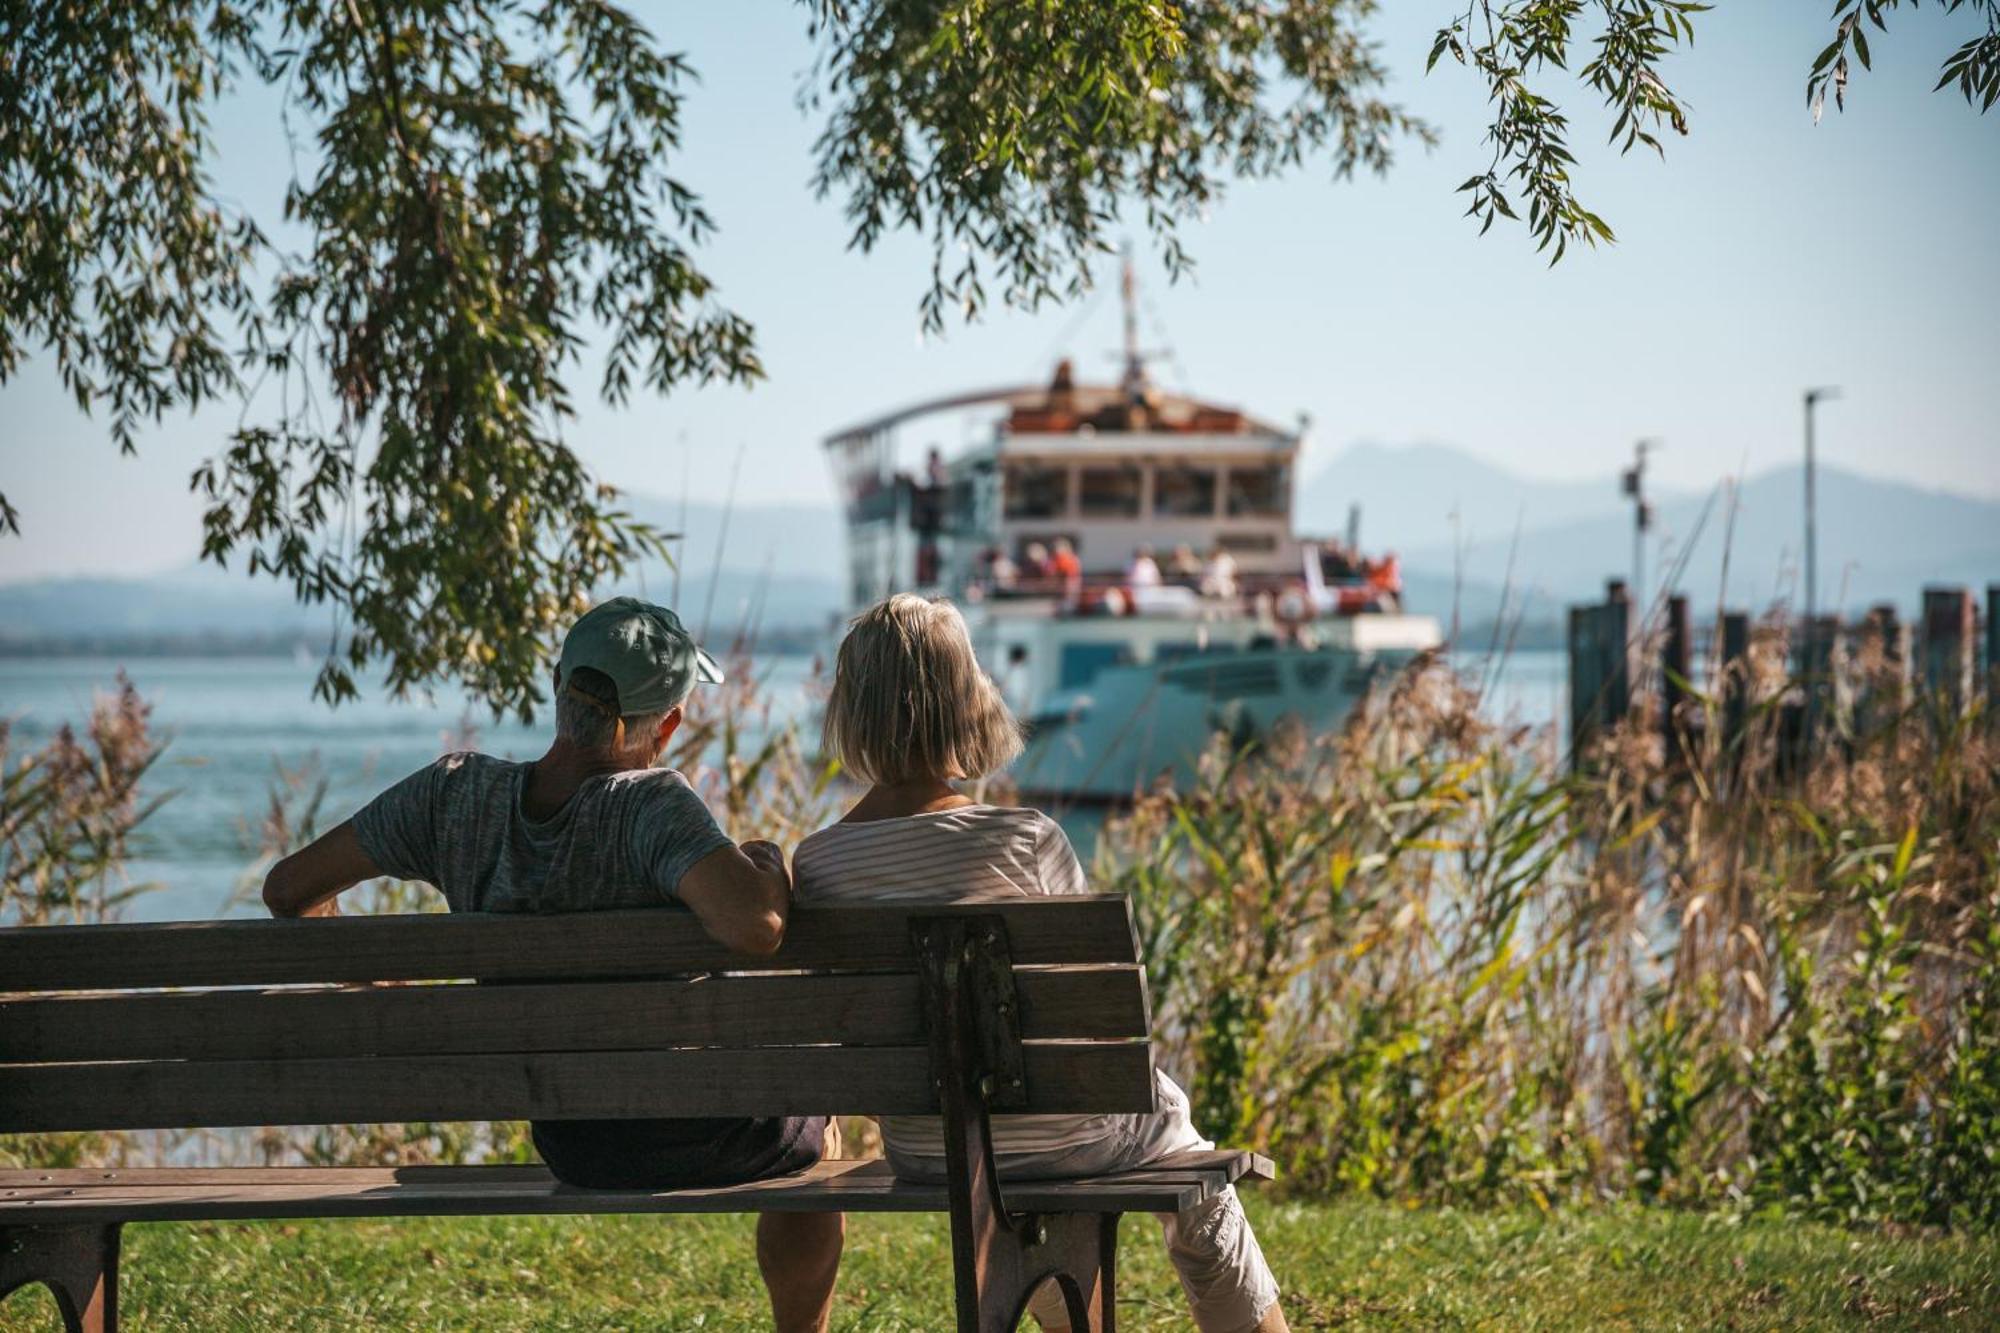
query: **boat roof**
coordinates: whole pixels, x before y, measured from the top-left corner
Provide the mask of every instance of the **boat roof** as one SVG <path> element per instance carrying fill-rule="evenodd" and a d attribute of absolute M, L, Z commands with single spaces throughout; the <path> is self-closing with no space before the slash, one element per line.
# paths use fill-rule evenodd
<path fill-rule="evenodd" d="M 1241 434 L 1285 441 L 1296 439 L 1296 433 L 1219 403 L 1148 387 L 1130 423 L 1107 423 L 1106 416 L 1117 417 L 1132 401 L 1128 385 L 1056 385 L 1046 382 L 983 389 L 924 400 L 834 432 L 825 438 L 824 447 L 834 449 L 862 442 L 917 418 L 991 404 L 1009 408 L 1008 433 L 1049 436 L 1080 435 L 1083 426 L 1099 437 L 1107 432 Z"/>

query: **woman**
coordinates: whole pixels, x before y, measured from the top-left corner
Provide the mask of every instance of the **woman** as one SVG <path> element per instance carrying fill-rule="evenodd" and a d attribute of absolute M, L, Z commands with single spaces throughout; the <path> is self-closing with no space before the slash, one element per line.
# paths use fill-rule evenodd
<path fill-rule="evenodd" d="M 805 838 L 794 857 L 795 890 L 801 902 L 905 901 L 944 902 L 1087 892 L 1084 874 L 1062 829 L 1041 812 L 977 803 L 952 785 L 985 777 L 1019 754 L 1020 730 L 992 683 L 979 670 L 962 617 L 950 602 L 898 594 L 857 617 L 840 649 L 824 725 L 826 750 L 870 788 L 842 820 Z M 1012 1179 L 1088 1175 L 1134 1168 L 1175 1153 L 1214 1146 L 1190 1125 L 1186 1093 L 1162 1075 L 1154 1115 L 998 1116 L 993 1119 L 994 1150 L 1001 1174 Z M 1286 1329 L 1276 1285 L 1232 1188 L 1202 1204 L 1161 1218 L 1170 1255 L 1202 1333 L 1268 1333 Z M 887 1117 L 881 1123 L 887 1155 L 899 1177 L 935 1182 L 944 1177 L 943 1130 L 936 1117 Z M 1045 1329 L 1067 1328 L 1063 1303 L 1047 1283 L 1030 1306 Z"/>

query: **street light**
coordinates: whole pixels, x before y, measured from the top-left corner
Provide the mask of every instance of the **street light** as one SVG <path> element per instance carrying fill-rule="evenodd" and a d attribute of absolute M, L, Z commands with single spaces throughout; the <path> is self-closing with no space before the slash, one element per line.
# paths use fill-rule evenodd
<path fill-rule="evenodd" d="M 1646 615 L 1646 601 L 1643 581 L 1644 561 L 1643 546 L 1646 533 L 1650 530 L 1653 512 L 1643 493 L 1643 480 L 1647 455 L 1663 447 L 1661 440 L 1648 438 L 1637 441 L 1634 447 L 1634 464 L 1621 475 L 1622 493 L 1632 499 L 1635 506 L 1633 555 L 1632 598 L 1642 625 Z"/>
<path fill-rule="evenodd" d="M 1802 640 L 1806 657 L 1805 665 L 1810 666 L 1811 643 L 1815 632 L 1817 609 L 1815 410 L 1818 402 L 1837 399 L 1842 395 L 1838 387 L 1817 387 L 1804 390 L 1805 461 L 1804 470 L 1805 535 L 1805 591 L 1804 596 L 1805 630 Z"/>

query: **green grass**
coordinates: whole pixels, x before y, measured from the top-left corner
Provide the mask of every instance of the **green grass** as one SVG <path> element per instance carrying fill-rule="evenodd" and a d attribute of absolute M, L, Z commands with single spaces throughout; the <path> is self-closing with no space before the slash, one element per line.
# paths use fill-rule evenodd
<path fill-rule="evenodd" d="M 1894 1327 L 2000 1328 L 2000 1239 L 1856 1233 L 1788 1221 L 1741 1221 L 1629 1208 L 1553 1215 L 1401 1209 L 1364 1201 L 1310 1205 L 1250 1199 L 1250 1208 L 1296 1328 L 1527 1329 Z M 300 1329 L 658 1330 L 759 1328 L 765 1320 L 747 1218 L 482 1219 L 135 1226 L 127 1229 L 123 1311 L 130 1329 Z M 937 1330 L 949 1327 L 948 1242 L 942 1217 L 852 1217 L 835 1327 L 847 1330 Z M 1151 1220 L 1128 1217 L 1122 1235 L 1120 1328 L 1157 1331 L 1189 1327 Z M 55 1327 L 54 1304 L 37 1289 L 0 1305 L 0 1331 Z"/>

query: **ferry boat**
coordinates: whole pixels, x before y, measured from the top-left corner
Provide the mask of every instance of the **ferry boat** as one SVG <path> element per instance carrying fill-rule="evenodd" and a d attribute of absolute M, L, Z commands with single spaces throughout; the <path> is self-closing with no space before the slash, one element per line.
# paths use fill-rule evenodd
<path fill-rule="evenodd" d="M 858 609 L 898 590 L 950 595 L 965 613 L 981 662 L 1030 731 L 1027 747 L 1011 772 L 1024 798 L 1068 804 L 1123 801 L 1165 779 L 1185 785 L 1218 731 L 1238 746 L 1251 743 L 1291 716 L 1316 733 L 1336 728 L 1371 685 L 1442 641 L 1435 619 L 1402 611 L 1396 559 L 1367 559 L 1348 541 L 1299 537 L 1292 522 L 1294 480 L 1306 422 L 1291 430 L 1230 407 L 1162 390 L 1151 381 L 1138 341 L 1130 259 L 1124 267 L 1124 370 L 1116 384 L 1081 384 L 1065 360 L 1045 384 L 979 390 L 914 404 L 832 434 L 825 442 L 845 507 L 849 602 Z M 971 412 L 992 418 L 973 444 L 952 454 L 923 439 L 944 417 Z M 908 436 L 919 435 L 921 463 L 901 449 Z"/>

